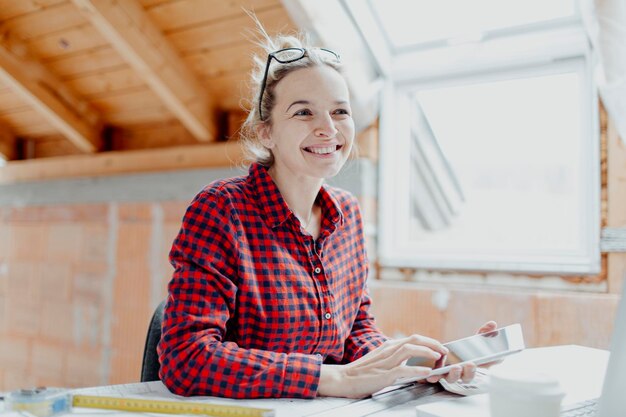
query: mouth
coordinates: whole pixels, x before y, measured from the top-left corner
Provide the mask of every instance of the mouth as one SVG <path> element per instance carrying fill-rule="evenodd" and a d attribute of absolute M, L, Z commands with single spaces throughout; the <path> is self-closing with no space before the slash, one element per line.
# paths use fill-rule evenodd
<path fill-rule="evenodd" d="M 319 147 L 307 147 L 303 148 L 305 151 L 313 154 L 320 155 L 326 155 L 331 154 L 339 150 L 344 146 L 342 145 L 331 145 L 333 146 Z"/>

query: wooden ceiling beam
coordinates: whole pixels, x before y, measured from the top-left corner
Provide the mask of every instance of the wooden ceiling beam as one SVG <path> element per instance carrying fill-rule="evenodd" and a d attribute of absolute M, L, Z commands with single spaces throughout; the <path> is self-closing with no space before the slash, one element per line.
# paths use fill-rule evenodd
<path fill-rule="evenodd" d="M 0 158 L 8 161 L 16 158 L 17 154 L 16 147 L 16 139 L 13 134 L 6 126 L 0 125 Z"/>
<path fill-rule="evenodd" d="M 241 163 L 243 154 L 241 144 L 235 141 L 231 141 L 202 145 L 198 144 L 194 145 L 133 151 L 122 151 L 104 152 L 92 155 L 77 155 L 25 160 L 9 161 L 0 171 L 0 184 L 65 178 L 92 177 L 133 173 L 204 168 L 229 167 L 236 166 Z"/>
<path fill-rule="evenodd" d="M 26 45 L 14 40 L 0 39 L 0 79 L 17 95 L 43 117 L 64 136 L 84 152 L 92 153 L 97 151 L 100 146 L 100 126 L 99 115 L 90 106 L 62 84 L 44 65 L 28 56 Z"/>
<path fill-rule="evenodd" d="M 198 80 L 138 2 L 134 1 L 94 0 L 72 0 L 85 16 L 134 69 L 137 73 L 156 94 L 167 108 L 172 112 L 198 141 L 211 141 L 216 139 L 217 124 L 212 116 L 213 108 L 207 91 Z"/>

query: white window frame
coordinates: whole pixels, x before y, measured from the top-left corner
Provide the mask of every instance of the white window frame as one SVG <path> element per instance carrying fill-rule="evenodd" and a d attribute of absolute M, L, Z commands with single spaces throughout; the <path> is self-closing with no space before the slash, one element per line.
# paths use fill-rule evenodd
<path fill-rule="evenodd" d="M 521 34 L 508 38 L 500 38 L 477 45 L 462 45 L 441 50 L 429 50 L 396 57 L 391 66 L 391 76 L 383 93 L 380 129 L 380 136 L 378 258 L 381 266 L 432 269 L 479 271 L 504 271 L 530 273 L 595 274 L 600 271 L 600 171 L 598 111 L 598 101 L 591 73 L 591 52 L 582 29 L 574 27 L 560 28 L 540 33 Z M 586 214 L 580 223 L 584 244 L 579 251 L 567 253 L 554 253 L 548 256 L 537 254 L 524 254 L 506 259 L 486 256 L 478 257 L 474 253 L 416 252 L 409 244 L 407 225 L 410 207 L 409 179 L 406 175 L 411 154 L 409 135 L 409 95 L 417 89 L 464 83 L 518 75 L 545 74 L 576 66 L 585 84 L 581 114 L 587 116 L 582 125 L 584 168 L 586 172 L 581 204 Z"/>

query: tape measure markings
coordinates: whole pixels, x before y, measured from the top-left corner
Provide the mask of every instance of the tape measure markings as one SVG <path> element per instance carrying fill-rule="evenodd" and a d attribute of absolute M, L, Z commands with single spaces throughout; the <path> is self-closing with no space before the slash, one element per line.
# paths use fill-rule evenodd
<path fill-rule="evenodd" d="M 249 407 L 245 406 L 215 404 L 195 402 L 179 402 L 173 401 L 129 398 L 82 395 L 73 395 L 72 405 L 75 407 L 94 408 L 138 412 L 176 414 L 193 414 L 208 415 L 216 417 L 272 417 L 275 415 L 274 410 Z"/>

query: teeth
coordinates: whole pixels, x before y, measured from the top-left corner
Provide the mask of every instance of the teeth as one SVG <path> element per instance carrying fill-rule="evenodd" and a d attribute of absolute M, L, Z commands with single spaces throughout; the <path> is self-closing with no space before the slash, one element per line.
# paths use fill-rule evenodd
<path fill-rule="evenodd" d="M 306 148 L 311 152 L 317 154 L 328 154 L 334 152 L 337 148 L 336 144 L 335 146 L 320 148 Z"/>

